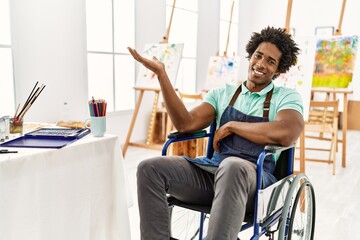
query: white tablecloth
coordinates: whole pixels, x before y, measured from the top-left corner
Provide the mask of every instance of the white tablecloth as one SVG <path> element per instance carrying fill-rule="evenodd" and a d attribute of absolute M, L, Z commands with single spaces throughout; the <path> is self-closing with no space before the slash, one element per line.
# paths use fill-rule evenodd
<path fill-rule="evenodd" d="M 108 135 L 102 138 L 94 138 L 89 135 L 84 138 L 61 149 L 51 149 L 7 148 L 11 150 L 19 150 L 17 154 L 0 154 L 0 240 L 130 240 L 130 233 L 128 207 L 130 198 L 126 188 L 126 178 L 124 174 L 123 160 L 118 137 Z"/>

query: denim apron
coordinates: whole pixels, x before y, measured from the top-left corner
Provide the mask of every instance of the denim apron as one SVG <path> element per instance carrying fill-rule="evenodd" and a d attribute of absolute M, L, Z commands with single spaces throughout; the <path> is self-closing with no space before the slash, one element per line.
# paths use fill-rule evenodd
<path fill-rule="evenodd" d="M 231 156 L 238 157 L 252 162 L 256 165 L 258 157 L 264 149 L 264 145 L 257 144 L 235 134 L 232 134 L 223 139 L 218 144 L 221 152 L 215 152 L 212 158 L 210 159 L 206 157 L 191 158 L 184 156 L 185 159 L 193 163 L 208 172 L 215 173 L 221 161 Z M 253 116 L 247 115 L 236 109 L 233 106 L 241 91 L 241 85 L 240 85 L 233 96 L 229 104 L 222 115 L 220 121 L 220 127 L 230 121 L 251 122 L 267 122 L 269 121 L 268 117 L 271 97 L 272 97 L 273 89 L 268 92 L 264 102 L 263 117 Z M 267 156 L 264 161 L 263 183 L 263 187 L 270 185 L 276 181 L 276 178 L 272 175 L 275 168 L 275 163 L 272 159 L 272 156 Z"/>

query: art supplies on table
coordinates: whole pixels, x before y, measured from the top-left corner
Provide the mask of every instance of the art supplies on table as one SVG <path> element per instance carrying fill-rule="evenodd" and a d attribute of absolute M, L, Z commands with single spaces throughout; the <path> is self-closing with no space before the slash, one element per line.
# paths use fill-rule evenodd
<path fill-rule="evenodd" d="M 36 130 L 29 133 L 25 134 L 26 136 L 39 137 L 53 137 L 60 138 L 58 137 L 69 138 L 80 138 L 84 136 L 89 133 L 89 129 L 87 128 L 80 129 L 60 128 L 42 128 L 37 130 Z"/>
<path fill-rule="evenodd" d="M 78 129 L 85 128 L 87 127 L 84 122 L 85 121 L 79 121 L 71 120 L 69 121 L 58 121 L 56 124 L 56 126 L 68 128 Z"/>
<path fill-rule="evenodd" d="M 96 100 L 93 96 L 92 98 L 89 102 L 89 106 L 90 118 L 85 121 L 85 125 L 90 126 L 92 134 L 95 137 L 103 137 L 106 131 L 106 113 L 107 103 L 105 100 L 101 99 Z"/>
<path fill-rule="evenodd" d="M 9 147 L 30 148 L 61 148 L 69 144 L 74 142 L 90 133 L 90 129 L 86 128 L 80 129 L 56 128 L 42 128 L 37 130 L 27 133 L 23 136 L 13 139 L 4 143 L 0 144 L 0 147 Z"/>
<path fill-rule="evenodd" d="M 91 100 L 89 100 L 89 106 L 90 116 L 93 117 L 101 117 L 106 116 L 106 114 L 107 102 L 103 99 L 101 99 L 95 100 L 93 96 Z"/>
<path fill-rule="evenodd" d="M 18 104 L 18 105 L 13 118 L 12 121 L 15 124 L 22 121 L 25 115 L 30 108 L 34 103 L 35 101 L 46 86 L 47 85 L 42 84 L 41 86 L 37 86 L 38 84 L 38 82 L 36 82 L 26 101 L 20 111 L 20 104 Z"/>
<path fill-rule="evenodd" d="M 14 153 L 18 153 L 18 151 L 14 151 L 6 149 L 0 149 L 0 154 L 7 154 Z"/>

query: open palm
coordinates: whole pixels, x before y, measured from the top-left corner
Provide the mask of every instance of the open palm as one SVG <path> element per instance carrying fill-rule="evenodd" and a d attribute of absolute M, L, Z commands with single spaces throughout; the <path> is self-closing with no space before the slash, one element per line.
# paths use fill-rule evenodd
<path fill-rule="evenodd" d="M 135 49 L 128 47 L 128 49 L 131 54 L 134 58 L 136 60 L 142 64 L 148 69 L 155 73 L 157 75 L 159 75 L 161 71 L 164 71 L 165 69 L 165 65 L 154 56 L 152 59 L 148 59 L 140 55 Z"/>

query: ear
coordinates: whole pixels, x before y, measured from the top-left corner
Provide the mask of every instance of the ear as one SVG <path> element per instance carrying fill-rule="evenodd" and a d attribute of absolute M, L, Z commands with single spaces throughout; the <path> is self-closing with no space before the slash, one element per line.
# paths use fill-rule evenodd
<path fill-rule="evenodd" d="M 277 71 L 274 75 L 272 79 L 274 80 L 275 79 L 280 75 L 280 72 Z"/>

